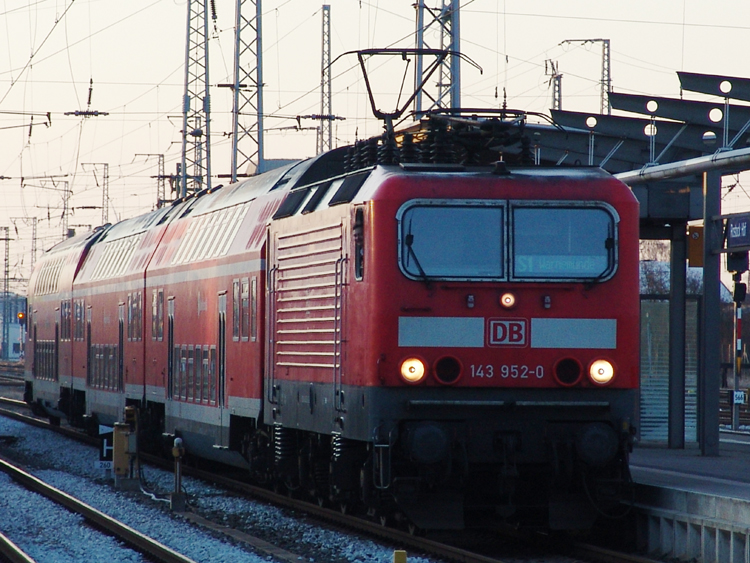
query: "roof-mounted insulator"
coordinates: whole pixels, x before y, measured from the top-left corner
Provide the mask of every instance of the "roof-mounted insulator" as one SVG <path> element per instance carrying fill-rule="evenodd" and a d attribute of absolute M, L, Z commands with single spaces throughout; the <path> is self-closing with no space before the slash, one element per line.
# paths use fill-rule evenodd
<path fill-rule="evenodd" d="M 503 176 L 510 175 L 510 172 L 505 161 L 496 161 L 493 170 L 493 174 Z"/>
<path fill-rule="evenodd" d="M 400 158 L 401 162 L 410 163 L 416 163 L 420 161 L 419 156 L 419 148 L 414 142 L 413 135 L 410 133 L 404 133 L 402 143 L 400 149 Z"/>

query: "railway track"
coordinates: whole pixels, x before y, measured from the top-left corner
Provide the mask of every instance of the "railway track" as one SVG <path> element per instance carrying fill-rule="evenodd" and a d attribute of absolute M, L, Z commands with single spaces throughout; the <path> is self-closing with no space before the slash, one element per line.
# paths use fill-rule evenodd
<path fill-rule="evenodd" d="M 24 374 L 22 366 L 11 366 L 0 364 L 0 385 L 7 386 L 24 386 Z"/>
<path fill-rule="evenodd" d="M 24 364 L 16 362 L 4 362 L 0 361 L 0 374 L 5 375 L 17 375 L 23 378 L 24 370 Z"/>
<path fill-rule="evenodd" d="M 35 561 L 30 557 L 17 545 L 4 535 L 0 533 L 0 557 L 12 563 L 35 563 Z"/>
<path fill-rule="evenodd" d="M 410 553 L 421 553 L 448 561 L 467 563 L 504 563 L 503 556 L 484 555 L 465 548 L 417 535 L 404 530 L 386 527 L 377 522 L 352 517 L 338 510 L 319 506 L 224 476 L 186 466 L 184 473 L 211 483 L 241 496 L 265 501 L 278 506 L 309 515 L 334 527 L 384 541 Z M 582 560 L 615 563 L 652 563 L 652 560 L 584 544 L 567 545 L 567 557 L 559 560 L 569 563 Z M 32 418 L 26 415 L 0 408 L 0 414 L 40 427 L 46 428 L 92 445 L 98 445 L 99 441 L 70 428 L 50 426 L 46 421 Z M 238 534 L 235 530 L 216 525 L 196 514 L 188 512 L 184 517 L 196 524 L 224 534 Z M 272 553 L 274 549 L 261 539 L 246 537 L 241 540 L 260 550 Z M 170 470 L 173 464 L 163 459 L 147 455 L 142 457 L 143 461 Z M 13 405 L 18 411 L 25 403 L 5 400 L 6 404 Z M 556 561 L 558 556 L 548 552 L 549 561 Z"/>
<path fill-rule="evenodd" d="M 48 484 L 7 460 L 0 458 L 0 470 L 10 476 L 13 480 L 28 490 L 41 495 L 55 503 L 80 516 L 97 528 L 114 537 L 142 554 L 151 560 L 163 563 L 195 563 L 193 560 L 175 551 L 64 492 Z M 3 554 L 13 561 L 34 561 L 16 545 L 6 538 L 1 547 Z"/>

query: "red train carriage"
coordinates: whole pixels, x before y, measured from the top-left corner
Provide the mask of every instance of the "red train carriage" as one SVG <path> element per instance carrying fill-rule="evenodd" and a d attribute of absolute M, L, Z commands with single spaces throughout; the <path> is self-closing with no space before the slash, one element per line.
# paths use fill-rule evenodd
<path fill-rule="evenodd" d="M 114 422 L 127 404 L 139 407 L 143 444 L 155 444 L 164 434 L 182 437 L 189 453 L 247 468 L 253 478 L 386 519 L 393 517 L 423 528 L 455 528 L 504 520 L 563 529 L 588 527 L 597 512 L 612 510 L 629 484 L 627 458 L 638 377 L 638 206 L 628 187 L 598 169 L 509 168 L 499 163 L 483 128 L 478 136 L 460 137 L 453 162 L 417 163 L 411 138 L 389 139 L 372 143 L 344 158 L 345 149 L 193 197 L 162 210 L 59 245 L 41 263 L 36 279 L 63 253 L 70 253 L 70 274 L 56 286 L 32 280 L 29 297 L 34 353 L 28 355 L 27 399 L 54 416 L 77 422 Z M 71 396 L 65 379 L 39 376 L 64 365 L 64 346 L 51 344 L 55 319 L 70 323 L 72 337 Z M 443 155 L 446 142 L 426 135 L 421 144 Z M 64 301 L 71 301 L 71 315 L 56 317 Z"/>
<path fill-rule="evenodd" d="M 27 324 L 28 330 L 28 340 L 25 377 L 27 381 L 25 399 L 36 406 L 38 412 L 48 413 L 52 421 L 57 423 L 62 418 L 69 416 L 72 403 L 79 392 L 84 393 L 85 381 L 73 378 L 73 352 L 75 342 L 82 339 L 82 335 L 74 331 L 73 319 L 82 318 L 83 312 L 73 308 L 72 296 L 73 282 L 91 246 L 103 232 L 101 228 L 58 244 L 40 259 L 30 277 Z"/>

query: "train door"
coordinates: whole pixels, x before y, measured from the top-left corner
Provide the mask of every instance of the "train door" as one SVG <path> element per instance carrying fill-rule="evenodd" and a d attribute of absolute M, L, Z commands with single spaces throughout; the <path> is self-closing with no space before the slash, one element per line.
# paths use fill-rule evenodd
<path fill-rule="evenodd" d="M 125 303 L 120 303 L 118 307 L 118 335 L 117 358 L 117 389 L 122 392 L 124 389 L 123 365 L 124 365 L 123 359 L 124 353 L 124 333 L 125 311 Z"/>
<path fill-rule="evenodd" d="M 38 352 L 38 344 L 37 346 L 38 334 L 37 325 L 34 321 L 33 328 L 32 347 L 34 356 L 32 360 L 32 368 L 31 370 L 33 378 L 36 378 L 39 361 L 40 356 L 41 356 Z M 33 318 L 36 319 L 36 316 Z"/>
<path fill-rule="evenodd" d="M 266 348 L 265 391 L 265 399 L 271 404 L 277 404 L 275 379 L 276 369 L 276 331 L 277 293 L 278 295 L 277 284 L 278 266 L 274 265 L 267 271 L 267 280 L 266 289 L 267 293 L 266 308 Z M 268 248 L 273 260 L 276 256 L 275 247 L 269 244 Z M 276 237 L 274 237 L 274 244 L 276 241 Z"/>
<path fill-rule="evenodd" d="M 222 429 L 229 426 L 229 414 L 225 408 L 226 404 L 226 322 L 227 300 L 227 293 L 223 292 L 218 295 L 218 325 L 217 362 L 218 390 L 217 404 L 220 413 Z M 229 433 L 221 432 L 221 437 L 222 445 L 224 445 L 225 437 Z"/>
<path fill-rule="evenodd" d="M 167 304 L 167 387 L 166 391 L 168 399 L 173 399 L 174 395 L 175 367 L 175 357 L 178 353 L 175 348 L 174 341 L 174 325 L 175 309 L 174 296 L 169 296 Z"/>
<path fill-rule="evenodd" d="M 92 342 L 92 311 L 90 305 L 86 310 L 86 353 L 87 361 L 86 370 L 87 386 L 92 384 L 93 367 Z"/>
<path fill-rule="evenodd" d="M 59 313 L 59 309 L 57 309 L 58 317 L 55 322 L 54 340 L 53 363 L 53 381 L 59 381 L 59 372 L 60 356 L 59 352 L 60 346 L 60 330 Z"/>

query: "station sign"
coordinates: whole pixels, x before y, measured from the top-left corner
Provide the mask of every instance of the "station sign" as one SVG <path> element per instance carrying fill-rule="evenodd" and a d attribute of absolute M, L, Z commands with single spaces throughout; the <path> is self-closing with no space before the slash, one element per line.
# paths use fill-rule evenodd
<path fill-rule="evenodd" d="M 746 404 L 747 400 L 747 397 L 745 391 L 737 391 L 737 390 L 733 392 L 733 404 L 738 405 Z"/>
<path fill-rule="evenodd" d="M 728 251 L 746 249 L 750 246 L 750 213 L 734 214 L 727 218 L 726 231 L 726 248 Z"/>
<path fill-rule="evenodd" d="M 113 468 L 113 452 L 114 448 L 113 443 L 113 427 L 99 425 L 99 435 L 100 439 L 99 460 L 95 463 L 95 467 L 99 469 L 110 470 Z"/>

